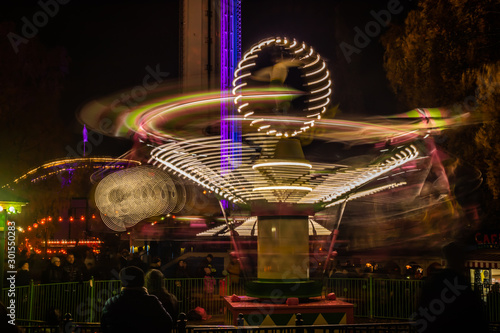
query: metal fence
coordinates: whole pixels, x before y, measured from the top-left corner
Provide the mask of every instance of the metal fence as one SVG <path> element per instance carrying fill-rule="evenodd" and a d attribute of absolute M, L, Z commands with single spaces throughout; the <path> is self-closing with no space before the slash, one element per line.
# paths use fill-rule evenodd
<path fill-rule="evenodd" d="M 71 313 L 75 322 L 94 323 L 99 322 L 102 309 L 107 299 L 120 292 L 120 281 L 97 281 L 93 280 L 77 283 L 70 283 L 35 285 L 16 287 L 16 320 L 26 320 L 50 322 L 56 320 L 57 315 L 62 316 L 66 313 Z M 354 305 L 354 316 L 372 318 L 408 320 L 417 308 L 417 299 L 423 285 L 423 281 L 413 280 L 379 279 L 369 278 L 330 278 L 325 283 L 325 294 L 333 292 L 341 299 Z M 196 307 L 203 307 L 208 314 L 227 319 L 227 315 L 224 311 L 224 296 L 245 294 L 242 281 L 236 284 L 224 279 L 217 279 L 217 286 L 212 294 L 205 291 L 203 278 L 191 279 L 166 279 L 165 287 L 176 296 L 179 302 L 179 312 L 187 313 Z M 490 322 L 500 322 L 500 305 L 490 303 L 487 307 L 489 314 Z M 3 289 L 2 297 L 3 302 L 7 301 L 7 289 Z"/>
<path fill-rule="evenodd" d="M 105 281 L 96 281 L 92 279 L 90 281 L 54 284 L 32 284 L 28 286 L 16 287 L 16 318 L 28 320 L 51 322 L 58 316 L 68 313 L 72 314 L 74 321 L 91 323 L 100 321 L 101 312 L 106 300 L 120 292 L 121 285 L 119 280 Z M 243 295 L 244 291 L 242 283 L 236 284 L 232 283 L 226 279 L 217 279 L 214 291 L 209 293 L 204 289 L 204 278 L 194 278 L 190 279 L 165 279 L 165 287 L 176 296 L 179 302 L 179 312 L 188 312 L 197 307 L 202 307 L 211 315 L 223 314 L 224 305 L 223 297 L 234 294 Z M 8 289 L 4 288 L 1 299 L 6 302 Z"/>
<path fill-rule="evenodd" d="M 360 317 L 395 319 L 408 319 L 415 311 L 417 307 L 417 300 L 424 282 L 417 280 L 377 279 L 369 278 L 332 278 L 327 280 L 327 293 L 334 292 L 337 297 L 341 298 L 347 302 L 354 304 L 354 315 Z"/>

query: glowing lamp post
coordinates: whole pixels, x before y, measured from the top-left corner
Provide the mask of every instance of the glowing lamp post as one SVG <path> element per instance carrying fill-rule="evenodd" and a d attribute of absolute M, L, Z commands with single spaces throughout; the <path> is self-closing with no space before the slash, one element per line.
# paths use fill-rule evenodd
<path fill-rule="evenodd" d="M 16 197 L 7 191 L 0 191 L 0 290 L 4 289 L 3 288 L 4 280 L 4 264 L 6 249 L 6 240 L 8 233 L 9 228 L 8 217 L 11 215 L 16 214 L 21 212 L 21 208 L 27 204 L 26 201 Z M 8 266 L 9 270 L 15 270 L 16 267 L 15 264 L 12 266 Z"/>

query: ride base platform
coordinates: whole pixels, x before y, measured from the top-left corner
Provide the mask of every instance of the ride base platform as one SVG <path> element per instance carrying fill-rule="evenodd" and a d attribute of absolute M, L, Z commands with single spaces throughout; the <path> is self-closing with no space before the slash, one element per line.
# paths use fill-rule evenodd
<path fill-rule="evenodd" d="M 286 304 L 283 300 L 263 300 L 258 298 L 246 296 L 238 296 L 239 301 L 231 301 L 235 298 L 231 296 L 225 296 L 224 302 L 227 309 L 231 314 L 233 325 L 238 326 L 238 314 L 243 314 L 244 326 L 280 326 L 291 325 L 295 326 L 296 314 L 301 313 L 304 325 L 354 324 L 353 308 L 353 304 L 338 300 L 330 300 L 320 297 L 314 297 L 307 299 L 301 299 L 298 304 L 290 305 Z"/>

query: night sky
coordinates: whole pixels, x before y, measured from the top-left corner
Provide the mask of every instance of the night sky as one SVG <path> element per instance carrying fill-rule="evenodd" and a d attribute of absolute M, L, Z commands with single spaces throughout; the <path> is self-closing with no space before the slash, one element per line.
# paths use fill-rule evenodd
<path fill-rule="evenodd" d="M 175 80 L 179 74 L 179 1 L 115 1 L 73 0 L 59 6 L 57 11 L 39 31 L 36 37 L 49 47 L 62 46 L 66 48 L 70 59 L 69 71 L 64 86 L 59 113 L 65 123 L 72 131 L 75 142 L 80 139 L 81 126 L 74 117 L 75 111 L 89 100 L 140 84 L 147 72 L 144 68 L 158 66 Z M 334 102 L 339 104 L 343 116 L 351 117 L 366 114 L 392 114 L 406 111 L 405 106 L 398 103 L 389 88 L 382 65 L 383 57 L 383 48 L 377 40 L 384 28 L 360 49 L 359 54 L 352 54 L 349 63 L 338 45 L 343 42 L 353 45 L 357 27 L 363 30 L 369 22 L 374 21 L 371 11 L 377 12 L 386 9 L 391 1 L 290 1 L 242 0 L 242 35 L 243 51 L 261 39 L 271 36 L 286 36 L 304 41 L 315 48 L 328 62 L 334 82 Z M 34 15 L 42 9 L 37 1 L 14 1 L 3 1 L 0 8 L 0 21 L 13 21 L 19 34 L 23 26 L 23 16 L 32 21 Z M 127 142 L 108 139 L 92 153 L 100 155 L 105 154 L 120 155 L 131 145 Z M 390 23 L 404 21 L 407 11 L 415 5 L 411 2 L 402 2 L 400 13 L 391 16 Z"/>

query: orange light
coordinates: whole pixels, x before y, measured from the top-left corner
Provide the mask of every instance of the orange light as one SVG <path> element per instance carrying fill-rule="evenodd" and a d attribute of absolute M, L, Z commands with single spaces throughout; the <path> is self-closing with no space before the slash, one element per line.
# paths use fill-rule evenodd
<path fill-rule="evenodd" d="M 52 217 L 50 215 L 48 218 L 48 221 L 52 221 Z"/>
<path fill-rule="evenodd" d="M 82 215 L 80 218 L 81 221 L 84 221 L 85 219 L 86 218 Z"/>
<path fill-rule="evenodd" d="M 45 222 L 44 220 L 43 220 L 39 223 L 43 225 Z"/>
<path fill-rule="evenodd" d="M 38 226 L 37 222 L 36 224 L 35 222 L 33 225 L 34 228 L 37 228 Z"/>
<path fill-rule="evenodd" d="M 32 227 L 30 225 L 28 228 L 28 231 L 31 231 L 32 229 Z"/>
<path fill-rule="evenodd" d="M 73 223 L 74 219 L 71 215 L 69 219 L 71 223 L 72 221 Z"/>
<path fill-rule="evenodd" d="M 59 222 L 62 222 L 63 220 L 63 218 L 61 217 L 59 217 Z"/>
<path fill-rule="evenodd" d="M 95 219 L 96 218 L 94 213 L 93 215 L 92 213 L 92 219 Z"/>
<path fill-rule="evenodd" d="M 172 215 L 172 218 L 175 219 L 177 217 L 174 215 Z"/>

